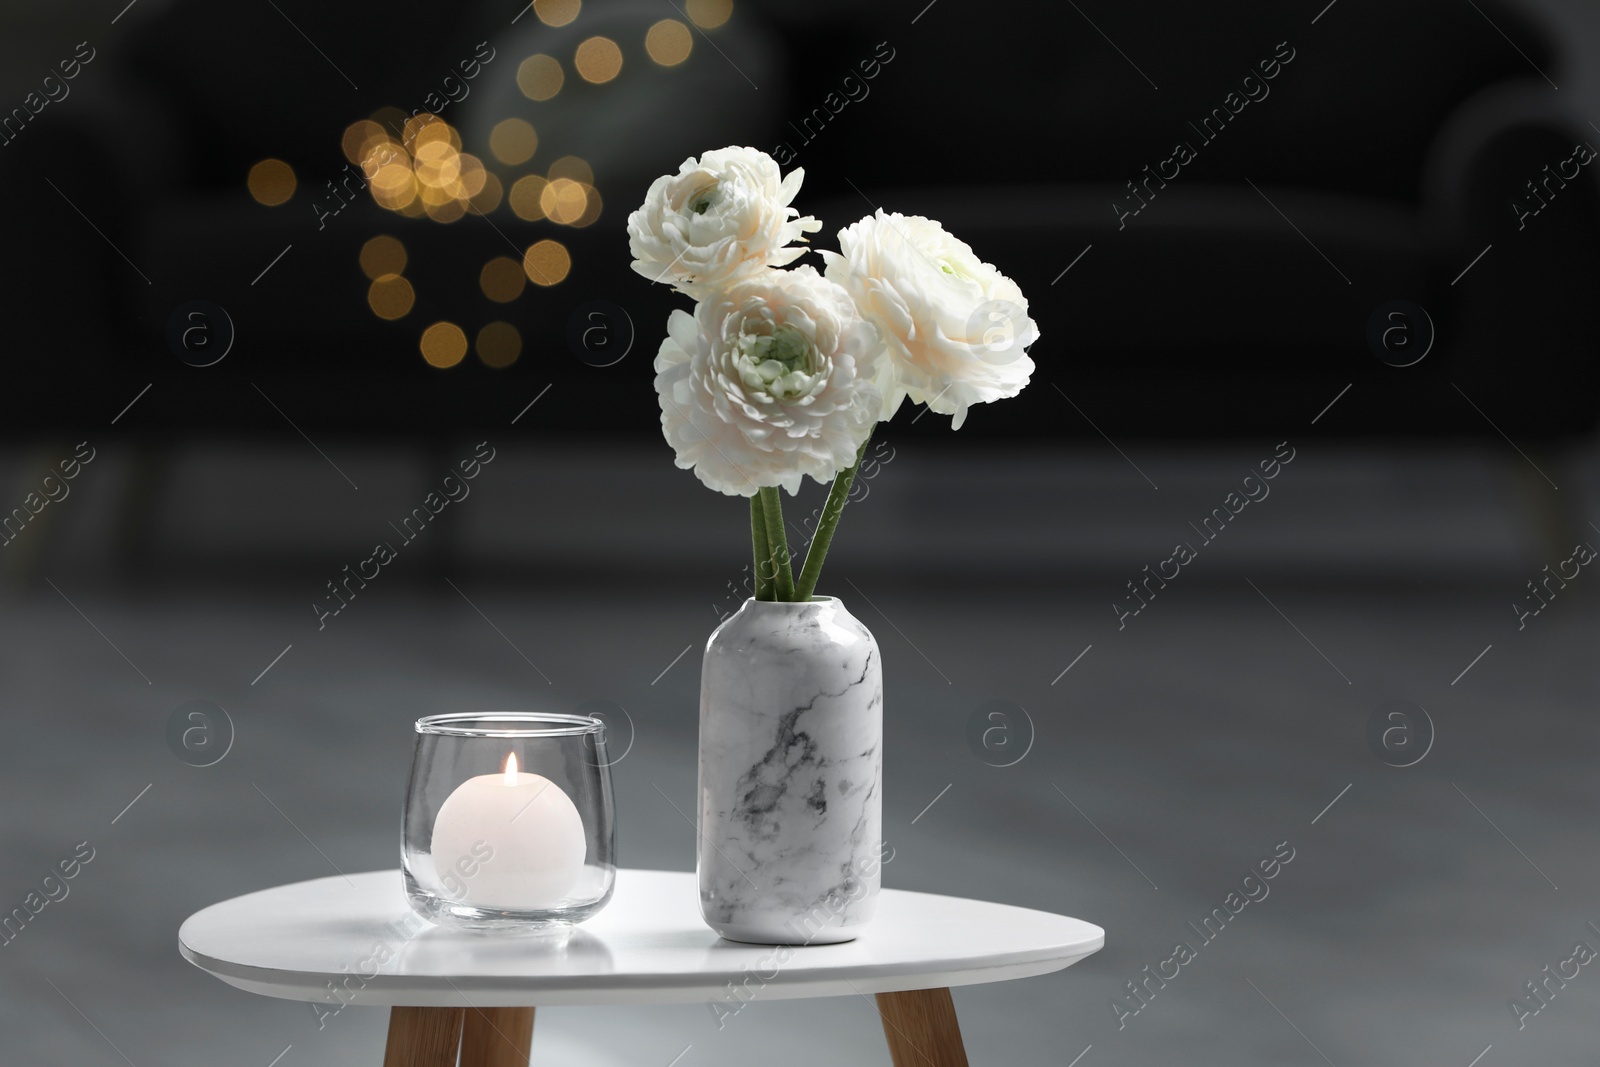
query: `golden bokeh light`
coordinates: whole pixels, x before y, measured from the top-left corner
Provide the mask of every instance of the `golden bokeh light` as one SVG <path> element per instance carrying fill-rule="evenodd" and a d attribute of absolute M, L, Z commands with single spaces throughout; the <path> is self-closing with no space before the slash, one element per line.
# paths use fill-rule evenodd
<path fill-rule="evenodd" d="M 522 61 L 517 70 L 517 80 L 520 91 L 528 98 L 535 101 L 545 101 L 555 96 L 561 90 L 564 80 L 564 72 L 558 60 L 548 55 L 535 54 Z"/>
<path fill-rule="evenodd" d="M 296 187 L 296 179 L 292 168 L 281 160 L 270 158 L 256 163 L 249 171 L 247 183 L 250 194 L 257 202 L 267 206 L 278 206 L 291 199 Z"/>
<path fill-rule="evenodd" d="M 424 111 L 406 118 L 402 124 L 398 135 L 403 145 L 410 150 L 414 150 L 417 143 L 417 138 L 424 128 L 436 122 L 442 121 L 435 115 Z"/>
<path fill-rule="evenodd" d="M 731 16 L 733 8 L 732 0 L 686 0 L 685 12 L 696 25 L 704 29 L 711 29 L 722 26 Z"/>
<path fill-rule="evenodd" d="M 594 186 L 585 184 L 581 186 L 585 196 L 585 207 L 578 217 L 567 224 L 576 228 L 586 227 L 599 219 L 602 208 L 602 202 L 599 192 Z"/>
<path fill-rule="evenodd" d="M 467 337 L 460 327 L 447 321 L 440 321 L 428 327 L 421 336 L 419 346 L 424 359 L 435 368 L 449 368 L 461 362 L 468 350 Z"/>
<path fill-rule="evenodd" d="M 459 132 L 452 126 L 442 120 L 436 120 L 421 127 L 411 145 L 411 151 L 415 155 L 421 146 L 437 143 L 445 144 L 455 151 L 460 151 L 462 143 Z"/>
<path fill-rule="evenodd" d="M 362 164 L 370 153 L 373 146 L 389 139 L 385 129 L 374 121 L 363 119 L 351 124 L 345 131 L 341 140 L 341 146 L 344 154 L 351 163 Z"/>
<path fill-rule="evenodd" d="M 375 280 L 386 275 L 398 275 L 403 272 L 407 263 L 407 254 L 403 245 L 398 239 L 387 235 L 380 235 L 372 238 L 363 245 L 359 259 L 361 268 L 367 277 Z"/>
<path fill-rule="evenodd" d="M 651 26 L 646 35 L 645 44 L 646 50 L 651 59 L 659 65 L 669 67 L 681 64 L 690 56 L 693 43 L 691 31 L 684 23 L 675 19 L 664 19 Z"/>
<path fill-rule="evenodd" d="M 529 280 L 540 286 L 553 286 L 565 279 L 571 268 L 571 257 L 563 244 L 551 239 L 543 239 L 530 246 L 524 255 L 523 268 Z"/>
<path fill-rule="evenodd" d="M 587 208 L 586 186 L 579 182 L 564 178 L 557 178 L 545 186 L 540 198 L 540 206 L 545 216 L 557 224 L 571 225 L 584 215 Z"/>
<path fill-rule="evenodd" d="M 512 186 L 508 199 L 511 210 L 517 217 L 529 221 L 536 221 L 546 216 L 542 206 L 542 196 L 548 184 L 544 177 L 537 175 L 529 175 L 517 180 Z"/>
<path fill-rule="evenodd" d="M 480 287 L 487 298 L 498 303 L 509 303 L 515 301 L 524 291 L 527 279 L 520 263 L 508 257 L 502 256 L 491 260 L 485 264 L 480 273 Z"/>
<path fill-rule="evenodd" d="M 479 157 L 463 151 L 460 131 L 434 113 L 421 113 L 408 117 L 391 107 L 347 127 L 340 143 L 347 156 L 361 163 L 372 197 L 379 206 L 410 218 L 426 217 L 441 223 L 455 222 L 469 212 L 483 215 L 495 210 L 505 196 L 505 188 Z M 532 126 L 522 119 L 508 119 L 495 127 L 490 147 L 503 158 L 529 158 L 537 148 L 537 136 Z M 520 202 L 538 218 L 544 217 L 537 201 L 548 179 L 540 178 L 536 188 L 525 189 Z M 379 263 L 368 272 L 370 278 L 401 271 Z M 378 120 L 392 118 L 394 135 Z"/>
<path fill-rule="evenodd" d="M 428 205 L 438 206 L 455 199 L 450 189 L 441 184 L 430 184 L 419 181 L 416 187 L 417 196 L 424 208 Z"/>
<path fill-rule="evenodd" d="M 580 76 L 591 83 L 600 84 L 608 82 L 616 77 L 620 71 L 623 60 L 621 50 L 613 40 L 602 36 L 594 36 L 583 41 L 577 48 L 574 59 L 574 65 Z"/>
<path fill-rule="evenodd" d="M 581 8 L 581 0 L 533 0 L 532 6 L 538 18 L 547 25 L 557 27 L 568 25 L 577 18 Z"/>
<path fill-rule="evenodd" d="M 468 153 L 461 153 L 458 160 L 459 174 L 452 188 L 457 198 L 463 200 L 469 200 L 481 192 L 486 184 L 488 173 L 480 159 Z"/>
<path fill-rule="evenodd" d="M 548 177 L 551 181 L 562 178 L 586 184 L 593 184 L 594 178 L 592 167 L 582 158 L 575 156 L 564 156 L 553 163 L 549 168 Z"/>
<path fill-rule="evenodd" d="M 466 201 L 452 198 L 436 205 L 424 202 L 424 209 L 430 219 L 440 223 L 452 223 L 463 217 L 466 212 Z"/>
<path fill-rule="evenodd" d="M 502 183 L 492 171 L 485 170 L 482 190 L 470 197 L 470 203 L 476 213 L 485 215 L 494 211 L 499 205 L 504 195 Z"/>
<path fill-rule="evenodd" d="M 369 185 L 374 199 L 380 206 L 393 211 L 403 211 L 416 200 L 417 184 L 408 157 L 395 146 L 393 161 L 383 163 L 370 170 Z M 373 156 L 371 162 L 375 164 L 384 156 Z M 374 151 L 385 152 L 386 148 L 380 147 Z"/>
<path fill-rule="evenodd" d="M 370 182 L 383 167 L 396 163 L 406 166 L 410 166 L 410 156 L 399 143 L 387 138 L 377 138 L 367 143 L 360 165 L 363 174 Z"/>
<path fill-rule="evenodd" d="M 459 178 L 461 171 L 461 158 L 459 152 L 445 140 L 431 140 L 416 147 L 414 167 L 417 179 L 425 186 L 446 191 Z"/>
<path fill-rule="evenodd" d="M 522 339 L 518 330 L 508 322 L 494 321 L 481 328 L 476 339 L 476 350 L 483 363 L 496 369 L 510 366 L 521 355 Z"/>
<path fill-rule="evenodd" d="M 489 141 L 491 152 L 499 162 L 511 165 L 519 165 L 531 159 L 537 150 L 538 140 L 535 128 L 525 120 L 513 117 L 501 121 L 492 128 Z"/>
<path fill-rule="evenodd" d="M 374 279 L 369 287 L 368 302 L 373 312 L 380 318 L 390 321 L 400 319 L 411 311 L 415 300 L 415 293 L 410 283 L 398 274 L 387 274 Z"/>
<path fill-rule="evenodd" d="M 423 112 L 409 118 L 405 123 L 402 135 L 403 142 L 414 155 L 423 144 L 442 142 L 459 151 L 462 143 L 458 132 L 449 124 L 435 114 Z"/>

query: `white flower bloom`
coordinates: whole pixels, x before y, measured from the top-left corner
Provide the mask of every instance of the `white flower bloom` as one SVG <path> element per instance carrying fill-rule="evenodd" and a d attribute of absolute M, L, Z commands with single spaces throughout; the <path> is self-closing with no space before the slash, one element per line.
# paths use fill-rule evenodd
<path fill-rule="evenodd" d="M 664 175 L 653 182 L 641 207 L 628 216 L 628 229 L 633 269 L 650 280 L 668 283 L 695 298 L 767 267 L 787 266 L 807 250 L 791 244 L 820 229 L 822 223 L 789 206 L 800 189 L 804 172 L 798 168 L 781 179 L 778 164 L 766 153 L 749 147 L 728 147 L 685 160 L 676 175 Z"/>
<path fill-rule="evenodd" d="M 883 418 L 888 419 L 906 398 L 953 417 L 953 428 L 960 428 L 971 405 L 1016 396 L 1027 383 L 1035 365 L 1024 350 L 1040 336 L 1037 326 L 1027 313 L 1027 301 L 1018 286 L 932 219 L 878 211 L 839 232 L 841 253 L 821 252 L 827 263 L 826 276 L 848 289 L 864 316 L 879 327 L 887 344 L 893 381 L 887 384 Z"/>
<path fill-rule="evenodd" d="M 848 293 L 807 266 L 788 271 L 768 270 L 705 297 L 692 314 L 674 310 L 654 365 L 664 435 L 676 452 L 678 467 L 692 470 L 704 484 L 727 495 L 753 496 L 760 487 L 781 486 L 796 494 L 804 474 L 824 483 L 851 464 L 879 417 L 883 398 L 875 378 L 884 347 L 876 329 L 861 317 Z"/>

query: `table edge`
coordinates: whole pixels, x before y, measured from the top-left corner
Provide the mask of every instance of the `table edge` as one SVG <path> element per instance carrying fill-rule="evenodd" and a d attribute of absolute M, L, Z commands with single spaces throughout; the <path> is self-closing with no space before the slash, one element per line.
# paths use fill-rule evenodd
<path fill-rule="evenodd" d="M 551 978 L 549 988 L 541 988 L 540 978 L 468 975 L 446 976 L 396 976 L 379 974 L 345 1003 L 351 1006 L 461 1007 L 576 1006 L 677 1004 L 725 1001 L 730 996 L 728 975 L 715 975 L 716 981 L 684 981 L 682 975 L 641 975 L 619 986 L 614 975 Z M 849 967 L 849 976 L 814 972 L 786 982 L 779 976 L 761 986 L 754 999 L 775 1000 L 806 999 L 997 983 L 1048 974 L 1065 969 L 1099 951 L 1104 945 L 1103 930 L 1098 937 L 1065 953 L 1054 950 L 1039 957 L 977 968 L 941 969 L 945 961 L 930 961 L 912 973 L 889 963 L 878 968 Z M 327 990 L 328 974 L 260 968 L 218 960 L 197 952 L 180 941 L 180 954 L 193 965 L 232 986 L 253 994 L 291 1001 L 336 1004 Z M 439 990 L 441 980 L 452 988 Z"/>
<path fill-rule="evenodd" d="M 722 1000 L 729 996 L 729 984 L 749 977 L 743 969 L 686 976 L 680 972 L 629 974 L 620 984 L 616 974 L 577 976 L 394 975 L 380 974 L 366 980 L 358 997 L 344 1002 L 377 1006 L 458 1006 L 469 992 L 479 1006 L 557 1006 L 690 1003 Z M 1081 940 L 1013 953 L 1004 961 L 972 966 L 969 959 L 933 958 L 915 963 L 850 964 L 793 974 L 780 973 L 759 986 L 761 999 L 796 999 L 984 984 L 1033 977 L 1064 969 L 1103 949 L 1106 930 L 1088 921 L 1020 905 L 906 889 L 892 889 L 887 892 L 1002 906 L 1068 920 L 1084 928 Z M 258 995 L 303 1002 L 337 1004 L 327 984 L 345 976 L 331 972 L 257 966 L 214 957 L 192 948 L 183 937 L 188 924 L 206 911 L 246 896 L 330 879 L 334 876 L 270 886 L 205 906 L 188 916 L 178 929 L 179 954 L 191 964 L 230 985 Z M 353 877 L 397 875 L 396 868 L 357 872 Z M 628 868 L 639 873 L 685 875 L 691 872 Z"/>

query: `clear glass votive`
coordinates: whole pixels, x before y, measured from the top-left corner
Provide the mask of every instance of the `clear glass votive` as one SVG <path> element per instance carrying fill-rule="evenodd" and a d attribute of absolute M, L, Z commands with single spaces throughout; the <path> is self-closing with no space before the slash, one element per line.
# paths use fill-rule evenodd
<path fill-rule="evenodd" d="M 412 908 L 423 917 L 442 925 L 487 929 L 564 927 L 587 920 L 609 902 L 615 879 L 614 803 L 603 721 L 598 717 L 538 712 L 487 712 L 437 715 L 420 719 L 403 820 L 402 863 L 406 892 Z"/>

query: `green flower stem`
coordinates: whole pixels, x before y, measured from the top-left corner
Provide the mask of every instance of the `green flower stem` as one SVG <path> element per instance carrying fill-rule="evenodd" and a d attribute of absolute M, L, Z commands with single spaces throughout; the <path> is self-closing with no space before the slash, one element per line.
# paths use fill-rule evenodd
<path fill-rule="evenodd" d="M 759 490 L 767 536 L 773 580 L 773 594 L 776 601 L 785 602 L 795 600 L 795 589 L 790 562 L 779 491 L 777 487 L 764 487 Z"/>
<path fill-rule="evenodd" d="M 813 595 L 829 548 L 871 436 L 870 432 L 858 451 L 856 463 L 835 476 L 822 515 L 808 551 L 795 591 L 794 600 L 807 602 Z"/>
<path fill-rule="evenodd" d="M 769 546 L 762 503 L 759 495 L 752 495 L 750 499 L 751 525 L 755 573 L 754 577 L 755 585 L 754 598 L 758 601 L 770 601 L 774 599 L 771 565 L 771 554 Z"/>

